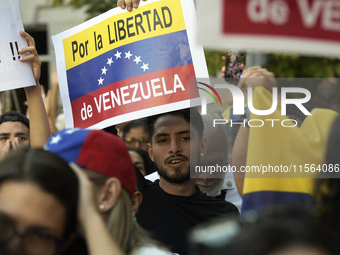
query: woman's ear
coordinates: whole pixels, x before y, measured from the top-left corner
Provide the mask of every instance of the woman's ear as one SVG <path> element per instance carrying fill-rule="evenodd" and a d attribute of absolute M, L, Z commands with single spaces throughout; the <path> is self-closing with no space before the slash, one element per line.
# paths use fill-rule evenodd
<path fill-rule="evenodd" d="M 114 177 L 112 177 L 108 179 L 107 180 L 104 185 L 100 188 L 98 200 L 99 206 L 99 211 L 103 213 L 110 211 L 115 205 L 116 204 L 121 193 L 122 186 L 120 180 Z"/>
<path fill-rule="evenodd" d="M 150 158 L 154 163 L 153 152 L 152 146 L 149 142 L 148 144 L 148 150 Z"/>
<path fill-rule="evenodd" d="M 143 197 L 141 192 L 140 191 L 136 191 L 136 193 L 135 191 L 131 200 L 131 205 L 133 214 L 136 214 L 142 201 Z"/>

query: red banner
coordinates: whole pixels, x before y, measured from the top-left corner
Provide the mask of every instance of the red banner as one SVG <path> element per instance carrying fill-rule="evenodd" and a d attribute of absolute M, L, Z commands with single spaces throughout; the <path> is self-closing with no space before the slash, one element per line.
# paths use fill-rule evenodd
<path fill-rule="evenodd" d="M 223 8 L 224 12 L 223 19 L 223 34 L 249 34 L 269 36 L 286 36 L 306 39 L 307 38 L 327 40 L 340 42 L 340 1 L 316 0 L 251 0 L 245 1 L 233 0 L 225 0 Z"/>
<path fill-rule="evenodd" d="M 198 42 L 207 48 L 226 50 L 259 51 L 267 53 L 297 53 L 301 55 L 328 56 L 340 56 L 340 0 L 218 0 L 212 1 L 200 0 L 196 0 L 198 23 Z"/>

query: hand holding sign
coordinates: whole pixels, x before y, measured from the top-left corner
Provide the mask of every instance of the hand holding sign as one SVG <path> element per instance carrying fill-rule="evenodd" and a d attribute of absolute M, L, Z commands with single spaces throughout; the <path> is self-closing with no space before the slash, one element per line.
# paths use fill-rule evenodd
<path fill-rule="evenodd" d="M 135 8 L 138 8 L 140 0 L 118 0 L 117 5 L 118 6 L 122 8 L 123 9 L 127 8 L 128 11 L 132 11 L 134 7 Z M 147 0 L 142 0 L 145 1 Z"/>
<path fill-rule="evenodd" d="M 28 55 L 24 54 L 22 58 L 20 58 L 20 61 L 23 62 L 31 61 L 32 65 L 32 69 L 36 84 L 39 84 L 39 81 L 41 73 L 41 61 L 38 55 L 37 51 L 35 47 L 35 42 L 33 37 L 32 37 L 27 33 L 21 30 L 20 31 L 20 35 L 27 41 L 28 47 L 25 47 L 18 52 L 21 54 L 28 53 Z"/>
<path fill-rule="evenodd" d="M 18 50 L 27 46 L 26 38 L 21 37 L 19 33 L 23 28 L 20 11 L 19 0 L 0 1 L 0 29 L 1 33 L 0 42 L 0 91 L 13 89 L 35 85 L 36 83 L 33 76 L 31 67 L 29 62 L 22 63 L 21 59 L 24 57 L 19 53 L 26 53 Z M 26 60 L 32 60 L 31 58 Z"/>

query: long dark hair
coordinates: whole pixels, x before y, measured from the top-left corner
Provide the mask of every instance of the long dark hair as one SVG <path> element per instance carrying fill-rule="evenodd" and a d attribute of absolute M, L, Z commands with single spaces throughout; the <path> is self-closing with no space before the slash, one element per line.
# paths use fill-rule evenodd
<path fill-rule="evenodd" d="M 151 160 L 148 152 L 140 148 L 130 148 L 129 146 L 128 150 L 131 151 L 133 151 L 140 155 L 142 158 L 144 162 L 145 169 L 146 175 L 148 175 L 156 171 L 157 169 L 153 161 Z"/>
<path fill-rule="evenodd" d="M 64 235 L 65 239 L 69 237 L 71 233 L 75 232 L 77 221 L 77 211 L 78 191 L 79 183 L 76 175 L 64 160 L 57 156 L 41 149 L 35 149 L 25 148 L 12 151 L 0 162 L 0 187 L 5 181 L 12 180 L 20 182 L 31 182 L 39 186 L 43 190 L 51 194 L 58 199 L 59 202 L 65 206 L 67 214 Z"/>

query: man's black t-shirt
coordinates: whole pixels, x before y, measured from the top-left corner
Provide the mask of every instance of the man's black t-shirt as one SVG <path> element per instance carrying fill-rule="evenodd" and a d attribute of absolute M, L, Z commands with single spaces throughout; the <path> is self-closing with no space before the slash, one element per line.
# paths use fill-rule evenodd
<path fill-rule="evenodd" d="M 196 187 L 196 193 L 191 196 L 178 196 L 169 194 L 163 191 L 159 185 L 159 179 L 154 182 L 146 181 L 140 190 L 143 195 L 143 199 L 136 216 L 138 223 L 145 229 L 151 232 L 153 238 L 161 242 L 170 248 L 172 252 L 178 253 L 184 255 L 188 253 L 187 248 L 187 234 L 189 229 L 198 224 L 215 217 L 225 215 L 235 216 L 239 215 L 238 209 L 232 204 L 223 200 L 214 198 L 208 197 Z"/>

